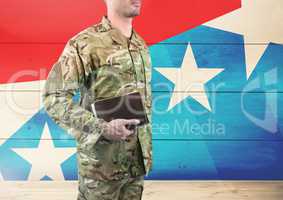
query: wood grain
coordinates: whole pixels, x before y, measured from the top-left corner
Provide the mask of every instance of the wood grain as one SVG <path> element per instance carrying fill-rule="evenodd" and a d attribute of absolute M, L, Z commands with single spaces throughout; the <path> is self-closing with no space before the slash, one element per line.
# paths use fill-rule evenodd
<path fill-rule="evenodd" d="M 234 200 L 279 200 L 283 199 L 283 181 L 151 181 L 145 180 L 145 187 L 143 195 L 143 200 L 169 200 L 173 199 L 184 200 L 190 199 L 191 200 L 203 200 L 207 199 L 212 200 L 227 200 L 225 199 Z M 8 181 L 4 182 L 0 182 L 0 200 L 36 200 L 40 199 L 43 200 L 47 199 L 66 200 L 75 200 L 77 193 L 77 181 L 66 181 L 62 182 L 50 181 L 17 182 L 13 181 Z"/>

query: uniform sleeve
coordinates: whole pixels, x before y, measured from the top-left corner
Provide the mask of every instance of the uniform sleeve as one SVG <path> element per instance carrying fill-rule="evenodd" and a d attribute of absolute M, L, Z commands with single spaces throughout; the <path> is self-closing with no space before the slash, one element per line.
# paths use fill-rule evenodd
<path fill-rule="evenodd" d="M 54 121 L 57 124 L 64 129 L 78 141 L 83 136 L 87 136 L 89 141 L 94 144 L 98 139 L 104 130 L 106 121 L 101 118 L 95 117 L 93 113 L 73 101 L 73 97 L 77 91 L 79 91 L 81 85 L 84 81 L 84 67 L 80 56 L 74 43 L 69 40 L 62 52 L 58 60 L 53 65 L 45 83 L 42 96 L 44 108 L 47 113 Z"/>
<path fill-rule="evenodd" d="M 148 101 L 149 107 L 149 120 L 151 125 L 152 121 L 152 86 L 151 88 L 152 82 L 152 63 L 150 54 L 148 54 L 149 58 L 149 69 L 147 73 L 148 78 L 149 76 L 149 81 L 147 87 L 147 92 L 149 97 Z M 149 53 L 149 50 L 148 51 Z"/>

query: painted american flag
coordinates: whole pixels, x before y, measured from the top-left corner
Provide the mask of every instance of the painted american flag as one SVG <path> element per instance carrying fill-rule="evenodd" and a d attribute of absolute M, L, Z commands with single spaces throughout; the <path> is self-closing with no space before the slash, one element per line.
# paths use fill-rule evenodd
<path fill-rule="evenodd" d="M 146 179 L 282 179 L 283 125 L 283 24 L 282 20 L 283 2 L 278 0 L 222 0 L 210 1 L 198 0 L 156 1 L 144 0 L 141 15 L 134 20 L 134 27 L 147 42 L 150 48 L 153 67 L 152 74 L 153 110 L 153 170 Z M 77 180 L 77 170 L 75 149 L 76 143 L 67 133 L 56 125 L 45 113 L 40 99 L 42 87 L 49 71 L 61 52 L 68 38 L 92 24 L 97 23 L 105 12 L 105 8 L 101 0 L 63 1 L 25 1 L 14 0 L 0 2 L 0 108 L 1 112 L 0 153 L 0 180 Z M 77 95 L 74 101 L 79 101 Z"/>

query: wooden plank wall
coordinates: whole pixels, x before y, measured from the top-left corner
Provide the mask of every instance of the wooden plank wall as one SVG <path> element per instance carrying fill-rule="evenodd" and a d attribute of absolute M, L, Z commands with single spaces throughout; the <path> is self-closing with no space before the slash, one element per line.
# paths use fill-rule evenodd
<path fill-rule="evenodd" d="M 281 154 L 283 149 L 282 130 L 283 123 L 282 92 L 283 46 L 276 40 L 247 42 L 242 33 L 216 28 L 208 24 L 200 25 L 204 22 L 239 8 L 240 0 L 228 1 L 219 0 L 217 5 L 213 3 L 200 4 L 197 0 L 181 1 L 177 4 L 171 17 L 167 14 L 171 4 L 164 1 L 164 8 L 159 8 L 160 16 L 154 14 L 158 6 L 157 3 L 147 1 L 144 12 L 145 18 L 137 19 L 137 29 L 149 43 L 153 67 L 152 71 L 153 117 L 153 147 L 154 167 L 147 179 L 202 179 L 236 179 L 281 180 L 283 176 L 283 162 Z M 1 79 L 0 92 L 1 127 L 0 146 L 0 172 L 3 180 L 72 180 L 77 179 L 76 155 L 74 154 L 75 142 L 69 135 L 53 123 L 42 108 L 40 94 L 46 76 L 52 64 L 58 57 L 67 39 L 78 31 L 99 20 L 104 10 L 102 3 L 98 1 L 90 2 L 96 12 L 90 12 L 89 0 L 82 5 L 72 4 L 68 1 L 60 2 L 59 9 L 56 2 L 33 1 L 23 4 L 17 1 L 3 3 L 0 30 L 0 51 L 1 55 L 0 64 Z M 206 82 L 203 86 L 187 90 L 178 86 L 187 84 L 187 80 L 194 78 L 195 74 L 187 70 L 188 76 L 176 85 L 178 78 L 175 83 L 161 72 L 165 69 L 177 70 L 184 67 L 183 61 L 188 50 L 193 53 L 187 58 L 200 69 L 211 69 L 218 68 L 223 70 Z M 246 53 L 249 46 L 264 49 L 252 73 L 248 78 L 246 72 L 247 66 Z M 276 13 L 279 8 L 275 3 L 269 12 Z M 170 101 L 175 102 L 183 96 L 182 100 L 169 109 Z M 52 156 L 56 156 L 59 165 L 55 166 Z M 280 31 L 282 27 L 279 22 L 275 29 Z M 29 12 L 25 13 L 20 6 L 25 6 Z M 207 99 L 209 107 L 203 104 Z M 206 14 L 200 16 L 201 11 Z"/>

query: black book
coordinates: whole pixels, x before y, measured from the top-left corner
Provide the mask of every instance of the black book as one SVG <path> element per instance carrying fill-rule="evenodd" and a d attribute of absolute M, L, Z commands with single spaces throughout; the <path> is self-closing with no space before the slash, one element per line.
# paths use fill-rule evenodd
<path fill-rule="evenodd" d="M 91 104 L 92 110 L 95 116 L 103 119 L 108 122 L 114 119 L 122 118 L 123 119 L 139 119 L 140 123 L 137 125 L 126 125 L 126 127 L 131 130 L 135 128 L 135 126 L 140 126 L 145 124 L 149 122 L 146 112 L 143 105 L 143 101 L 140 92 L 136 91 L 124 95 L 98 100 Z"/>

